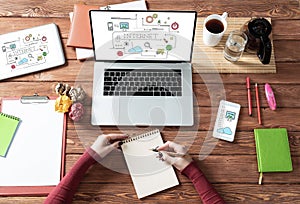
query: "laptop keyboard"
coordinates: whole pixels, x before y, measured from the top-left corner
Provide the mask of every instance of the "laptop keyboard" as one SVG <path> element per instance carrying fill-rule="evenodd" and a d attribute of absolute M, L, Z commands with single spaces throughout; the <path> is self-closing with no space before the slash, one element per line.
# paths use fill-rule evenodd
<path fill-rule="evenodd" d="M 156 69 L 107 69 L 104 73 L 104 88 L 103 92 L 105 96 L 182 96 L 182 89 L 181 70 L 179 69 L 172 70 L 166 69 L 154 70 Z"/>

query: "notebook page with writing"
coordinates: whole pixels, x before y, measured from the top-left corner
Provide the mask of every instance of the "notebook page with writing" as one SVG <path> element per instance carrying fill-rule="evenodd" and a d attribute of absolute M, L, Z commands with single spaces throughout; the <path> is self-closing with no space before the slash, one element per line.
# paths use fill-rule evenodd
<path fill-rule="evenodd" d="M 0 175 L 0 186 L 41 186 L 56 185 L 59 183 L 61 174 L 62 148 L 63 142 L 64 120 L 64 114 L 55 112 L 54 107 L 55 100 L 51 100 L 47 103 L 35 104 L 23 104 L 18 100 L 2 100 L 2 111 L 20 118 L 21 120 L 13 142 L 5 159 L 0 157 L 0 164 L 1 168 Z"/>
<path fill-rule="evenodd" d="M 163 141 L 159 130 L 154 130 L 144 134 L 133 137 L 125 141 L 121 147 L 133 182 L 138 198 L 142 198 L 149 195 L 153 194 L 171 187 L 178 185 L 179 183 L 174 170 L 173 167 L 165 162 L 161 161 L 157 158 L 157 153 L 150 150 L 152 148 L 163 145 Z"/>

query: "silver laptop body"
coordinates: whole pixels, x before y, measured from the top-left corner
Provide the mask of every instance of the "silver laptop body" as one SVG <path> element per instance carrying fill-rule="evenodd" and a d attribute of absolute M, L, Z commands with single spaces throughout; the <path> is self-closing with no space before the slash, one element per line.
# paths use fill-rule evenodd
<path fill-rule="evenodd" d="M 94 69 L 91 124 L 96 125 L 120 125 L 165 126 L 193 126 L 193 102 L 191 58 L 192 54 L 197 12 L 191 11 L 111 11 L 91 10 L 90 15 L 95 60 Z"/>

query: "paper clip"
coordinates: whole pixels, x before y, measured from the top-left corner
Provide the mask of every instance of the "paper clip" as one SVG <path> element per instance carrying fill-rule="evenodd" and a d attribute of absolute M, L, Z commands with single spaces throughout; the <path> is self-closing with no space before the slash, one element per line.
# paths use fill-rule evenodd
<path fill-rule="evenodd" d="M 20 102 L 23 104 L 41 103 L 48 103 L 49 99 L 49 97 L 47 96 L 39 96 L 39 95 L 35 93 L 33 96 L 23 96 L 20 98 Z"/>

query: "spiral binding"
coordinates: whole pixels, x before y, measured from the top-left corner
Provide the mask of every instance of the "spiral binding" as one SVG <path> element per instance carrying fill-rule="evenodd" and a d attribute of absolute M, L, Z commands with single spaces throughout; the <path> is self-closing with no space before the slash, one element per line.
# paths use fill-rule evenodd
<path fill-rule="evenodd" d="M 159 133 L 159 130 L 157 129 L 150 131 L 139 135 L 137 136 L 130 137 L 129 139 L 126 139 L 122 141 L 123 145 L 125 143 L 133 142 L 132 141 L 138 140 L 142 138 L 150 136 L 154 134 Z"/>
<path fill-rule="evenodd" d="M 0 111 L 0 116 L 2 116 L 12 119 L 19 121 L 21 119 L 15 116 L 4 113 L 1 113 Z"/>

